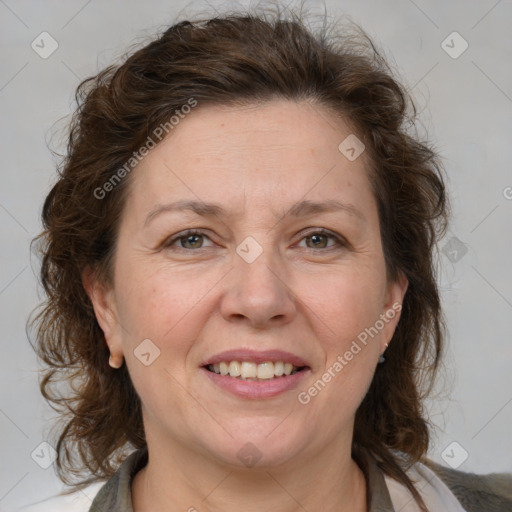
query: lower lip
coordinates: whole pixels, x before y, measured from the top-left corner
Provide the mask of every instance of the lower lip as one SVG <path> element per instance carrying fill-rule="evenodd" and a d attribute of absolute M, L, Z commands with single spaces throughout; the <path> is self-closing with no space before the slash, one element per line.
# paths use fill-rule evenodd
<path fill-rule="evenodd" d="M 205 368 L 201 368 L 211 380 L 213 383 L 237 396 L 248 399 L 261 399 L 270 398 L 281 394 L 296 387 L 298 383 L 311 371 L 307 368 L 289 376 L 283 376 L 266 380 L 251 381 L 222 375 L 210 371 Z"/>

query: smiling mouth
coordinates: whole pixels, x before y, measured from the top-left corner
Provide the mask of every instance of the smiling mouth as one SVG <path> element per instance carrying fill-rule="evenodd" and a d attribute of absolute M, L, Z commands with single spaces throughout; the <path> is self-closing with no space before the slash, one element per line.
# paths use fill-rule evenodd
<path fill-rule="evenodd" d="M 270 380 L 289 376 L 297 373 L 307 368 L 306 366 L 298 367 L 288 362 L 281 361 L 257 363 L 246 361 L 226 361 L 218 363 L 206 365 L 205 368 L 210 372 L 242 380 L 256 381 L 263 380 Z"/>

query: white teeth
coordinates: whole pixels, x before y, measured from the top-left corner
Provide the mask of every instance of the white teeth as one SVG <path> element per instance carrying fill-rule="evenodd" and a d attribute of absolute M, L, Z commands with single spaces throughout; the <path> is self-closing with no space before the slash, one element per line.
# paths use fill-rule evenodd
<path fill-rule="evenodd" d="M 244 361 L 241 365 L 241 376 L 243 379 L 252 378 L 256 378 L 257 376 L 257 366 L 255 363 Z"/>
<path fill-rule="evenodd" d="M 225 361 L 209 365 L 209 370 L 224 376 L 228 375 L 232 377 L 238 377 L 242 379 L 255 379 L 268 380 L 275 377 L 288 376 L 299 371 L 292 363 L 282 361 L 270 362 L 266 362 L 258 364 L 246 361 L 241 362 L 237 361 Z"/>
<path fill-rule="evenodd" d="M 274 372 L 275 376 L 282 376 L 284 373 L 284 364 L 282 361 L 278 361 L 274 363 Z"/>
<path fill-rule="evenodd" d="M 288 376 L 289 375 L 291 374 L 293 369 L 293 365 L 290 363 L 285 363 L 284 366 L 284 374 Z"/>
<path fill-rule="evenodd" d="M 237 377 L 241 375 L 241 365 L 239 362 L 235 361 L 231 361 L 229 364 L 229 375 L 232 377 Z"/>
<path fill-rule="evenodd" d="M 274 376 L 274 363 L 270 362 L 265 362 L 267 363 L 262 363 L 257 366 L 257 375 L 258 379 L 272 379 Z"/>

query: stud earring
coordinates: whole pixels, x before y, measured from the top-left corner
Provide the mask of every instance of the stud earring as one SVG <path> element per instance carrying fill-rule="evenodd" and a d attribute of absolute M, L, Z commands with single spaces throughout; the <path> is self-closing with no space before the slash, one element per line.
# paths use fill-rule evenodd
<path fill-rule="evenodd" d="M 382 354 L 381 353 L 378 360 L 378 364 L 383 364 L 386 360 L 383 354 L 384 354 L 385 350 Z M 388 343 L 386 343 L 386 350 L 388 347 Z"/>
<path fill-rule="evenodd" d="M 115 361 L 114 357 L 111 354 L 109 357 L 109 366 L 114 369 L 120 369 L 123 364 L 123 359 L 121 359 L 121 361 L 119 363 Z"/>

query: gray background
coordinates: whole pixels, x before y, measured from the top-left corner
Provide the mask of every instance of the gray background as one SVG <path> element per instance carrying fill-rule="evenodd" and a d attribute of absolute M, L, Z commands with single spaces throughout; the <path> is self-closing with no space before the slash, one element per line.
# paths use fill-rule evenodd
<path fill-rule="evenodd" d="M 512 290 L 511 253 L 512 175 L 511 171 L 512 123 L 512 40 L 510 33 L 512 6 L 511 0 L 457 1 L 387 0 L 378 1 L 326 1 L 329 13 L 346 14 L 362 25 L 386 52 L 414 96 L 421 112 L 422 125 L 444 158 L 454 211 L 453 221 L 440 254 L 442 294 L 450 332 L 442 392 L 429 407 L 431 419 L 437 425 L 430 454 L 433 459 L 475 472 L 512 471 L 512 342 Z M 55 160 L 46 147 L 51 135 L 64 124 L 51 125 L 71 112 L 74 91 L 79 82 L 118 58 L 131 43 L 146 41 L 158 29 L 172 23 L 182 8 L 181 20 L 199 11 L 212 13 L 237 3 L 169 1 L 28 1 L 0 0 L 0 41 L 3 56 L 0 65 L 1 158 L 0 175 L 0 230 L 2 247 L 0 272 L 1 376 L 0 427 L 1 431 L 0 510 L 39 500 L 62 489 L 52 467 L 43 470 L 30 456 L 34 450 L 44 456 L 40 443 L 47 439 L 51 412 L 38 393 L 38 365 L 24 333 L 27 316 L 39 301 L 36 276 L 38 260 L 30 257 L 29 242 L 40 230 L 40 209 L 55 175 Z M 44 60 L 30 46 L 42 31 L 48 31 L 60 46 L 51 56 Z M 470 44 L 467 50 L 455 59 L 440 45 L 455 30 Z M 453 47 L 451 53 L 460 51 L 463 41 L 450 37 L 445 44 Z M 53 147 L 63 149 L 62 131 L 52 138 Z M 321 2 L 304 2 L 314 12 L 322 13 Z"/>

